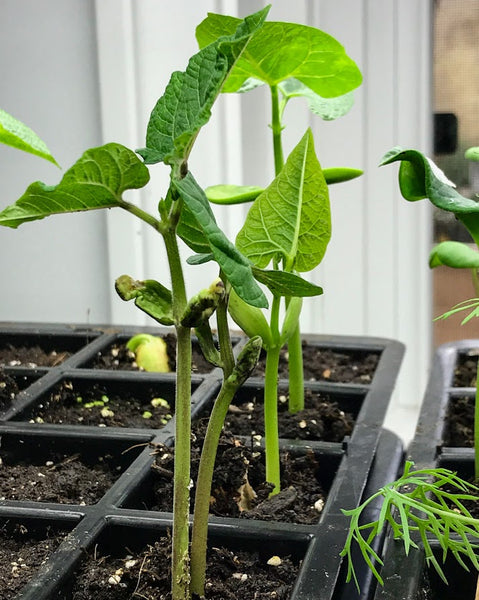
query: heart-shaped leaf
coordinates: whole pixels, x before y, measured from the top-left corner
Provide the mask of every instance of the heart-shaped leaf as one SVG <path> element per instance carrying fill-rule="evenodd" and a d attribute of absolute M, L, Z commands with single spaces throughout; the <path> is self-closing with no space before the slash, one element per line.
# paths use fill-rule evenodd
<path fill-rule="evenodd" d="M 430 253 L 429 262 L 429 266 L 432 268 L 443 265 L 455 268 L 479 268 L 479 253 L 465 244 L 454 241 L 445 241 L 435 246 Z"/>
<path fill-rule="evenodd" d="M 204 192 L 189 171 L 184 178 L 179 180 L 173 179 L 172 184 L 182 198 L 185 204 L 194 216 L 202 232 L 210 247 L 210 251 L 228 280 L 241 298 L 247 303 L 260 308 L 268 307 L 267 299 L 255 280 L 252 271 L 250 263 L 227 238 L 217 225 L 209 203 Z"/>
<path fill-rule="evenodd" d="M 180 168 L 187 159 L 199 131 L 208 121 L 211 115 L 211 109 L 229 73 L 256 30 L 261 27 L 268 12 L 269 6 L 243 20 L 239 19 L 232 31 L 201 50 L 191 58 L 185 71 L 173 73 L 164 94 L 158 101 L 152 112 L 147 129 L 146 148 L 138 150 L 147 164 L 163 162 Z"/>
<path fill-rule="evenodd" d="M 7 145 L 43 158 L 58 166 L 58 164 L 43 141 L 37 135 L 37 134 L 24 124 L 0 108 L 0 142 Z"/>
<path fill-rule="evenodd" d="M 324 98 L 340 96 L 358 87 L 363 79 L 356 64 L 347 55 L 342 45 L 331 36 L 315 28 L 292 23 L 266 22 L 255 34 L 232 70 L 223 88 L 223 92 L 236 92 L 251 78 L 273 86 L 293 77 Z M 196 36 L 200 47 L 204 48 L 222 36 L 233 33 L 240 19 L 228 16 L 210 13 L 206 19 L 197 27 Z"/>
<path fill-rule="evenodd" d="M 66 172 L 58 185 L 48 186 L 40 182 L 31 184 L 21 198 L 14 204 L 0 212 L 0 225 L 16 228 L 23 223 L 44 218 L 53 214 L 67 213 L 114 207 L 121 204 L 123 191 L 140 188 L 149 181 L 149 171 L 134 152 L 119 144 L 110 143 L 101 147 L 90 149 Z"/>
<path fill-rule="evenodd" d="M 301 272 L 310 271 L 321 262 L 331 236 L 331 225 L 328 189 L 315 153 L 312 133 L 309 129 L 289 156 L 282 170 L 272 183 L 255 201 L 250 209 L 243 227 L 237 236 L 236 243 L 241 252 L 259 267 L 264 268 L 272 261 L 284 260 L 284 270 Z"/>

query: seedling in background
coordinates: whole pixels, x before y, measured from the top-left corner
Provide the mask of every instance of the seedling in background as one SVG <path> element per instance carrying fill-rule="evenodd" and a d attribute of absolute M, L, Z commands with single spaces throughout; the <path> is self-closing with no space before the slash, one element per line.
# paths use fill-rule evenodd
<path fill-rule="evenodd" d="M 160 337 L 149 334 L 137 334 L 128 340 L 126 345 L 127 349 L 134 353 L 137 366 L 145 371 L 166 373 L 170 371 L 169 365 L 169 361 L 166 342 Z"/>
<path fill-rule="evenodd" d="M 418 531 L 424 550 L 427 564 L 434 567 L 441 579 L 447 583 L 446 578 L 439 562 L 432 552 L 428 537 L 433 536 L 438 540 L 442 549 L 441 559 L 444 564 L 449 552 L 467 571 L 466 557 L 479 572 L 479 563 L 476 554 L 479 544 L 479 519 L 474 519 L 464 505 L 465 500 L 477 501 L 479 489 L 447 469 L 437 468 L 412 471 L 413 463 L 407 462 L 403 476 L 374 494 L 356 509 L 342 511 L 351 518 L 349 536 L 341 554 L 348 559 L 348 581 L 354 579 L 358 587 L 352 555 L 353 540 L 358 544 L 364 559 L 379 582 L 383 583 L 378 568 L 382 563 L 372 547 L 372 542 L 388 522 L 391 527 L 395 538 L 403 542 L 406 556 L 411 548 L 418 548 L 410 534 Z M 479 203 L 458 193 L 454 185 L 431 160 L 418 151 L 394 148 L 383 157 L 383 166 L 400 160 L 399 183 L 402 196 L 409 201 L 416 201 L 427 198 L 438 208 L 453 213 L 465 226 L 479 248 Z M 455 241 L 445 241 L 434 247 L 430 253 L 429 264 L 431 268 L 443 265 L 455 268 L 471 268 L 474 285 L 479 296 L 477 270 L 479 266 L 479 253 L 466 245 Z M 475 418 L 474 429 L 475 479 L 479 481 L 479 379 L 476 378 Z M 384 496 L 384 501 L 378 520 L 360 525 L 360 518 L 365 508 L 378 496 Z M 472 312 L 463 320 L 463 324 L 479 314 L 479 298 L 464 301 L 440 317 L 444 318 L 466 309 Z M 473 148 L 466 153 L 467 158 L 479 160 L 478 148 Z M 479 598 L 479 585 L 475 598 Z"/>
<path fill-rule="evenodd" d="M 282 132 L 284 128 L 283 117 L 287 105 L 292 98 L 306 98 L 311 111 L 327 121 L 345 115 L 353 104 L 352 90 L 360 85 L 362 78 L 359 69 L 336 40 L 322 31 L 296 24 L 267 22 L 251 41 L 223 88 L 223 92 L 246 92 L 264 84 L 269 87 L 272 107 L 271 124 L 275 174 L 275 180 L 266 188 L 226 184 L 211 186 L 206 191 L 209 200 L 222 205 L 253 201 L 245 222 L 236 239 L 237 248 L 254 264 L 253 271 L 258 280 L 267 283 L 260 270 L 272 265 L 273 271 L 286 275 L 311 271 L 322 261 L 331 236 L 331 223 L 328 184 L 349 180 L 361 174 L 361 170 L 342 167 L 323 170 L 316 156 L 312 131 L 308 129 L 286 160 L 283 156 Z M 260 307 L 254 307 L 246 303 L 232 290 L 228 311 L 236 322 L 249 336 L 261 335 L 266 356 L 264 407 L 265 417 L 266 479 L 274 485 L 273 494 L 280 491 L 280 472 L 277 403 L 278 393 L 278 367 L 281 348 L 288 343 L 289 363 L 289 410 L 294 413 L 304 409 L 303 361 L 299 321 L 303 297 L 322 294 L 320 286 L 299 290 L 288 284 L 289 289 L 270 286 L 273 298 L 268 322 Z M 238 24 L 238 19 L 220 15 L 211 15 L 197 28 L 197 37 L 201 47 L 211 43 L 219 33 L 230 34 Z M 285 302 L 284 318 L 281 324 L 280 311 L 283 298 Z M 280 46 L 272 43 L 276 38 L 281 40 Z M 323 60 L 326 52 L 329 60 Z"/>

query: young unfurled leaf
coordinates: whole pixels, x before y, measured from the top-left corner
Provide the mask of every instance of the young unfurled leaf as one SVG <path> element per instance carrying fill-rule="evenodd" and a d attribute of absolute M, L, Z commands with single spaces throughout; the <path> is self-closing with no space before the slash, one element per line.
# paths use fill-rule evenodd
<path fill-rule="evenodd" d="M 194 216 L 208 243 L 216 261 L 228 280 L 241 298 L 247 303 L 260 308 L 266 308 L 268 303 L 264 294 L 254 278 L 250 263 L 226 237 L 217 224 L 208 201 L 202 189 L 189 172 L 183 179 L 173 180 L 172 184 L 183 199 L 185 204 Z"/>
<path fill-rule="evenodd" d="M 252 186 L 241 186 L 225 184 L 218 184 L 220 185 L 211 186 L 205 189 L 205 194 L 209 201 L 218 204 L 236 204 L 253 201 L 257 198 L 259 194 L 263 192 L 263 188 Z"/>
<path fill-rule="evenodd" d="M 168 326 L 174 324 L 172 309 L 172 295 L 170 291 L 157 281 L 151 280 L 138 281 L 133 279 L 127 275 L 122 275 L 115 281 L 115 288 L 120 297 L 125 301 L 134 300 L 136 305 L 142 310 L 160 323 Z"/>
<path fill-rule="evenodd" d="M 58 166 L 58 164 L 43 141 L 37 135 L 37 134 L 23 123 L 0 108 L 0 142 L 7 145 L 43 158 Z"/>
<path fill-rule="evenodd" d="M 173 73 L 164 93 L 153 109 L 147 129 L 146 148 L 139 151 L 148 165 L 162 161 L 178 167 L 186 161 L 199 131 L 208 121 L 211 115 L 211 109 L 230 71 L 253 34 L 262 24 L 269 10 L 268 7 L 243 20 L 239 19 L 234 29 L 221 39 L 201 50 L 191 58 L 185 71 Z"/>
<path fill-rule="evenodd" d="M 270 327 L 262 310 L 256 307 L 251 306 L 245 302 L 236 294 L 234 290 L 231 290 L 229 297 L 228 310 L 230 315 L 236 324 L 251 338 L 255 336 L 260 336 L 262 340 L 263 346 L 267 351 L 273 343 L 272 335 Z"/>
<path fill-rule="evenodd" d="M 340 96 L 358 87 L 362 80 L 361 74 L 356 64 L 347 55 L 342 45 L 328 34 L 314 28 L 292 23 L 266 22 L 255 34 L 232 70 L 223 88 L 222 92 L 235 92 L 241 89 L 250 78 L 270 85 L 276 85 L 290 78 L 295 78 L 319 95 L 325 98 Z M 221 36 L 231 34 L 237 26 L 239 19 L 228 16 L 210 13 L 206 19 L 197 27 L 196 36 L 200 47 L 204 47 L 213 42 Z"/>
<path fill-rule="evenodd" d="M 21 198 L 14 204 L 4 209 L 0 214 L 0 225 L 16 228 L 23 223 L 43 218 L 55 214 L 75 212 L 120 206 L 124 190 L 143 188 L 149 180 L 149 173 L 147 168 L 133 151 L 119 144 L 111 143 L 86 151 L 80 159 L 66 172 L 58 185 L 50 186 L 37 182 L 31 184 Z"/>
<path fill-rule="evenodd" d="M 429 266 L 432 268 L 443 265 L 455 268 L 479 268 L 479 253 L 471 248 L 466 244 L 454 241 L 445 241 L 435 246 L 430 253 L 429 262 Z"/>
<path fill-rule="evenodd" d="M 477 147 L 471 147 L 466 150 L 465 154 L 465 158 L 469 160 L 475 161 L 479 161 L 479 147 L 475 146 Z"/>
<path fill-rule="evenodd" d="M 283 169 L 266 190 L 256 200 L 251 207 L 243 227 L 237 236 L 236 243 L 239 249 L 259 267 L 264 268 L 273 260 L 284 260 L 284 270 L 303 272 L 311 270 L 321 262 L 331 236 L 331 225 L 328 189 L 317 158 L 315 154 L 312 133 L 309 129 L 289 156 Z"/>
<path fill-rule="evenodd" d="M 399 182 L 401 193 L 406 200 L 415 201 L 427 198 L 438 208 L 460 215 L 466 213 L 479 213 L 479 203 L 463 196 L 456 191 L 453 183 L 449 181 L 435 164 L 419 151 L 413 150 L 407 150 L 397 147 L 390 150 L 383 158 L 380 165 L 385 165 L 397 161 L 401 161 L 399 172 Z"/>
<path fill-rule="evenodd" d="M 219 277 L 207 288 L 203 289 L 189 300 L 184 314 L 181 319 L 181 325 L 185 327 L 198 327 L 209 319 L 216 309 L 218 304 L 225 294 L 224 284 Z"/>
<path fill-rule="evenodd" d="M 346 167 L 334 167 L 323 169 L 323 173 L 325 180 L 328 185 L 338 183 L 349 181 L 362 175 L 363 171 L 359 169 Z"/>

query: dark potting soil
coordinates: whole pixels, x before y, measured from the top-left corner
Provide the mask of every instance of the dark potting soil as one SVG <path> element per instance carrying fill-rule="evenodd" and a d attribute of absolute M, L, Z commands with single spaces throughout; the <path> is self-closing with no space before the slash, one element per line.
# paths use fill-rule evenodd
<path fill-rule="evenodd" d="M 7 344 L 0 348 L 0 366 L 22 366 L 30 368 L 43 367 L 53 367 L 61 363 L 69 357 L 72 353 L 65 351 L 46 351 L 37 345 L 31 346 L 16 346 L 11 344 Z"/>
<path fill-rule="evenodd" d="M 355 420 L 352 414 L 342 411 L 337 403 L 320 393 L 305 389 L 305 409 L 293 414 L 288 411 L 288 396 L 284 394 L 279 394 L 278 409 L 279 436 L 283 438 L 320 441 L 342 442 L 345 437 L 351 434 Z M 253 397 L 251 401 L 236 405 L 231 405 L 225 421 L 225 429 L 239 436 L 264 436 L 264 404 Z"/>
<path fill-rule="evenodd" d="M 17 383 L 15 379 L 11 376 L 6 373 L 0 368 L 0 411 L 7 410 L 10 406 L 12 401 L 19 392 L 19 388 Z"/>
<path fill-rule="evenodd" d="M 54 551 L 65 536 L 65 532 L 61 532 L 47 528 L 40 532 L 30 531 L 31 526 L 18 523 L 7 522 L 0 528 L 0 600 L 12 600 Z"/>
<path fill-rule="evenodd" d="M 99 457 L 94 465 L 83 463 L 78 455 L 67 456 L 63 455 L 52 456 L 49 460 L 39 464 L 33 457 L 28 463 L 24 461 L 16 461 L 8 451 L 0 451 L 0 500 L 14 500 L 61 503 L 87 505 L 97 503 L 120 475 L 119 468 L 112 467 L 109 456 Z"/>
<path fill-rule="evenodd" d="M 91 556 L 83 563 L 76 576 L 72 594 L 67 596 L 69 600 L 129 600 L 134 597 L 146 600 L 171 600 L 170 587 L 170 564 L 171 556 L 169 539 L 164 537 L 141 553 L 133 553 L 126 549 L 124 556 L 120 558 L 108 556 Z M 222 548 L 212 548 L 209 553 L 206 578 L 205 595 L 207 600 L 288 600 L 298 572 L 298 565 L 283 556 L 279 565 L 268 565 L 267 560 L 255 553 L 235 552 Z"/>
<path fill-rule="evenodd" d="M 370 384 L 379 361 L 380 353 L 376 352 L 354 351 L 347 352 L 321 348 L 303 341 L 303 368 L 305 380 L 310 381 L 324 380 L 333 382 Z M 281 352 L 278 372 L 279 378 L 289 378 L 288 359 L 288 351 L 285 347 Z M 264 353 L 252 375 L 260 377 L 264 375 L 265 367 L 265 358 Z"/>
<path fill-rule="evenodd" d="M 172 409 L 165 399 L 159 397 L 158 390 L 152 388 L 143 392 L 141 398 L 131 393 L 123 392 L 118 394 L 109 392 L 101 385 L 96 383 L 85 389 L 77 390 L 75 382 L 64 381 L 55 388 L 33 411 L 31 417 L 36 422 L 42 422 L 60 424 L 77 424 L 106 427 L 126 427 L 159 429 L 165 426 L 172 417 Z"/>
<path fill-rule="evenodd" d="M 97 353 L 91 365 L 86 366 L 96 369 L 119 370 L 124 370 L 135 371 L 139 370 L 135 360 L 135 354 L 126 348 L 126 342 L 116 342 Z M 192 350 L 192 373 L 209 373 L 214 367 L 203 356 L 197 344 L 193 343 Z M 170 371 L 173 372 L 176 370 L 176 337 L 173 333 L 160 336 L 165 340 L 167 347 L 167 352 Z"/>
<path fill-rule="evenodd" d="M 315 457 L 312 451 L 296 456 L 284 451 L 281 454 L 281 492 L 269 498 L 272 487 L 266 480 L 264 452 L 259 446 L 243 442 L 229 434 L 224 434 L 220 439 L 212 484 L 210 510 L 211 514 L 226 517 L 235 517 L 307 524 L 318 523 L 325 502 L 328 487 L 327 474 L 321 470 L 321 459 Z M 162 446 L 157 448 L 153 471 L 156 476 L 153 483 L 154 505 L 146 507 L 154 510 L 172 512 L 173 476 L 174 461 L 172 448 Z M 192 448 L 191 477 L 196 482 L 203 434 L 196 429 L 196 441 Z M 195 488 L 192 488 L 191 499 L 193 503 Z"/>
<path fill-rule="evenodd" d="M 475 350 L 471 350 L 465 354 L 459 354 L 457 363 L 454 373 L 453 387 L 476 387 L 477 366 L 479 349 Z"/>
<path fill-rule="evenodd" d="M 449 399 L 448 413 L 446 419 L 446 426 L 444 438 L 444 445 L 452 447 L 473 447 L 474 443 L 474 397 L 453 397 Z"/>

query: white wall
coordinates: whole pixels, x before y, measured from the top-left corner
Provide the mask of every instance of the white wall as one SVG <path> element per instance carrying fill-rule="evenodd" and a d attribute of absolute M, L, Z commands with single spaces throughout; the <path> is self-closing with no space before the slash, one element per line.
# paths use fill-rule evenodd
<path fill-rule="evenodd" d="M 2 0 L 0 26 L 0 107 L 29 124 L 45 141 L 61 166 L 67 168 L 87 148 L 101 143 L 95 24 L 93 2 L 88 0 L 49 0 L 45 3 L 34 0 Z M 0 320 L 103 322 L 110 320 L 110 295 L 105 283 L 107 275 L 107 259 L 105 255 L 105 214 L 91 213 L 79 216 L 62 216 L 23 226 L 17 231 L 4 228 L 0 231 L 0 279 L 2 283 L 0 306 Z M 59 169 L 37 158 L 0 145 L 0 208 L 15 201 L 32 181 L 41 180 L 54 185 L 62 175 Z"/>
<path fill-rule="evenodd" d="M 325 288 L 325 296 L 307 302 L 303 315 L 302 331 L 383 336 L 401 339 L 408 347 L 393 421 L 403 414 L 409 419 L 409 431 L 423 390 L 430 356 L 430 283 L 427 265 L 431 229 L 428 203 L 409 204 L 399 198 L 395 167 L 376 167 L 385 151 L 397 144 L 428 150 L 430 142 L 430 105 L 431 3 L 424 0 L 295 0 L 274 0 L 269 19 L 288 20 L 318 26 L 339 39 L 363 71 L 364 84 L 356 94 L 356 105 L 348 116 L 327 124 L 310 115 L 300 101 L 286 109 L 285 150 L 291 149 L 309 124 L 315 133 L 318 154 L 323 166 L 348 165 L 365 169 L 362 179 L 332 188 L 333 238 L 323 264 L 311 277 Z M 27 122 L 46 140 L 62 165 L 67 166 L 87 147 L 106 141 L 119 141 L 133 148 L 142 147 L 150 110 L 163 91 L 172 69 L 184 69 L 189 56 L 196 51 L 194 28 L 209 11 L 245 15 L 265 4 L 257 0 L 178 0 L 169 6 L 155 0 L 51 0 L 41 3 L 30 0 L 3 0 L 0 45 L 2 56 L 13 56 L 11 64 L 2 59 L 2 82 L 1 106 Z M 55 218 L 14 231 L 0 231 L 0 274 L 4 283 L 1 319 L 86 321 L 89 309 L 91 322 L 144 323 L 144 316 L 114 295 L 111 281 L 123 271 L 137 277 L 164 278 L 166 272 L 161 242 L 147 227 L 114 210 L 104 214 Z M 189 166 L 203 185 L 224 181 L 265 184 L 273 173 L 269 134 L 269 97 L 260 90 L 244 96 L 222 97 L 191 158 Z M 3 188 L 1 207 L 15 199 L 31 179 L 42 178 L 54 184 L 58 176 L 55 168 L 0 148 L 0 169 Z M 153 166 L 151 187 L 130 196 L 152 211 L 167 186 L 168 170 Z M 231 211 L 218 211 L 218 219 L 230 236 L 238 230 L 246 208 L 241 206 Z M 214 272 L 191 268 L 191 292 L 201 287 Z M 14 271 L 4 259 L 13 249 L 19 253 Z M 73 239 L 83 242 L 81 251 L 69 250 L 66 241 Z M 24 291 L 24 277 L 35 294 L 33 303 Z M 45 291 L 43 282 L 53 280 L 53 289 Z M 24 250 L 33 246 L 33 257 Z"/>

